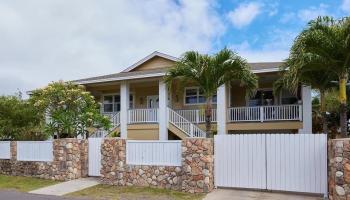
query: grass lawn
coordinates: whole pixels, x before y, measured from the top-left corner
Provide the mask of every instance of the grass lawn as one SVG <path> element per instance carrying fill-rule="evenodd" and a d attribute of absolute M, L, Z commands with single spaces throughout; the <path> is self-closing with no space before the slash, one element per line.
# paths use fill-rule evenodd
<path fill-rule="evenodd" d="M 105 185 L 98 185 L 93 187 L 92 187 L 76 192 L 66 195 L 73 197 L 86 197 L 94 199 L 100 199 L 123 200 L 137 200 L 141 199 L 170 200 L 198 200 L 202 199 L 205 195 L 201 194 L 192 194 L 174 191 L 170 190 L 160 189 L 145 187 L 124 187 Z"/>
<path fill-rule="evenodd" d="M 20 191 L 25 192 L 37 189 L 43 187 L 59 183 L 58 181 L 48 180 L 36 178 L 27 177 L 15 176 L 10 176 L 0 175 L 0 189 L 14 189 Z"/>

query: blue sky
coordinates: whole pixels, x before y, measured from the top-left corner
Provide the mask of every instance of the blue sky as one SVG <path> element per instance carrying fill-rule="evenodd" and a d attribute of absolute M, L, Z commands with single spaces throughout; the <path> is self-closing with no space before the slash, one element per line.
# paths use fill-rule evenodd
<path fill-rule="evenodd" d="M 32 1 L 14 0 L 0 0 L 0 94 L 13 94 L 18 91 L 23 92 L 47 85 L 50 81 L 70 80 L 119 72 L 146 56 L 154 51 L 160 51 L 175 56 L 179 56 L 186 51 L 195 50 L 205 53 L 214 53 L 226 46 L 236 51 L 250 62 L 281 61 L 288 56 L 288 52 L 294 38 L 306 25 L 308 21 L 320 15 L 331 15 L 337 18 L 350 15 L 350 0 L 338 0 L 328 1 L 308 0 L 300 1 L 264 0 L 243 1 L 233 0 L 108 0 L 101 1 L 87 0 L 64 1 L 60 0 L 36 0 Z"/>

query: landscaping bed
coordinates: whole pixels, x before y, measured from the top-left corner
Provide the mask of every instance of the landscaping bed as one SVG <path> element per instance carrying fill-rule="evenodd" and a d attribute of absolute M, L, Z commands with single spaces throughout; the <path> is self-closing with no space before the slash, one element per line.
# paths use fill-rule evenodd
<path fill-rule="evenodd" d="M 206 194 L 193 194 L 175 191 L 163 189 L 159 189 L 146 187 L 124 187 L 105 185 L 99 185 L 92 187 L 76 192 L 66 195 L 72 197 L 80 197 L 92 199 L 99 199 L 122 200 L 137 200 L 141 199 L 169 200 L 199 200 L 203 198 Z"/>
<path fill-rule="evenodd" d="M 31 191 L 36 189 L 59 183 L 58 181 L 49 180 L 36 178 L 29 177 L 13 176 L 0 175 L 0 189 L 12 189 L 20 191 L 25 192 Z"/>

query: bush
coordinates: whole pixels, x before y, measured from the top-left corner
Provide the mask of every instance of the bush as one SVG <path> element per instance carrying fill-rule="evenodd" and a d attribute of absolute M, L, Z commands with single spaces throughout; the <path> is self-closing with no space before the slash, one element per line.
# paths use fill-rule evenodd
<path fill-rule="evenodd" d="M 48 86 L 42 89 L 35 90 L 32 94 L 29 100 L 33 104 L 35 108 L 41 111 L 42 116 L 46 116 L 47 122 L 45 125 L 45 131 L 54 136 L 55 134 L 58 138 L 75 137 L 79 135 L 89 135 L 89 129 L 94 128 L 103 128 L 107 130 L 111 127 L 111 123 L 108 118 L 100 114 L 98 105 L 91 94 L 85 90 L 83 86 L 72 84 L 74 83 L 60 81 L 49 84 Z"/>
<path fill-rule="evenodd" d="M 34 106 L 27 101 L 21 99 L 20 95 L 16 96 L 0 96 L 0 140 L 44 140 L 48 138 L 48 135 L 42 132 L 41 129 L 43 120 L 42 116 Z"/>

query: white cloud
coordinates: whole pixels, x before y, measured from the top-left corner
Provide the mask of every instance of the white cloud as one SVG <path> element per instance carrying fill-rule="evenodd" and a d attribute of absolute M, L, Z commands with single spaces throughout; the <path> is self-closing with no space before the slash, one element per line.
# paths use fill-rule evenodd
<path fill-rule="evenodd" d="M 261 9 L 262 5 L 260 3 L 256 2 L 251 2 L 249 3 L 243 3 L 241 4 L 236 8 L 228 13 L 228 17 L 231 23 L 237 28 L 241 28 L 248 25 L 261 13 Z"/>
<path fill-rule="evenodd" d="M 328 14 L 328 10 L 327 12 L 328 6 L 329 5 L 323 4 L 318 5 L 320 6 L 314 7 L 316 6 L 308 7 L 310 8 L 300 10 L 297 14 L 297 15 L 302 21 L 307 22 L 316 18 L 319 16 L 329 15 Z"/>
<path fill-rule="evenodd" d="M 265 37 L 266 41 L 258 47 L 256 47 L 256 43 L 260 40 L 255 40 L 244 41 L 241 43 L 235 44 L 231 44 L 230 48 L 234 50 L 239 53 L 239 55 L 248 60 L 248 62 L 277 62 L 282 61 L 287 58 L 289 54 L 289 50 L 292 43 L 297 34 L 297 32 L 278 29 L 274 29 L 267 33 Z"/>
<path fill-rule="evenodd" d="M 343 0 L 341 7 L 342 10 L 346 12 L 350 12 L 350 0 Z"/>
<path fill-rule="evenodd" d="M 136 0 L 100 1 L 88 0 L 64 1 L 56 0 L 14 1 L 0 1 L 0 95 L 14 93 L 18 89 L 25 91 L 45 85 L 49 82 L 61 79 L 68 80 L 118 72 L 150 53 L 157 50 L 177 56 L 186 51 L 192 49 L 207 52 L 212 50 L 213 44 L 225 31 L 225 27 L 215 9 L 215 5 L 212 0 L 194 1 L 178 0 L 180 1 L 164 0 L 145 1 L 141 3 Z"/>

